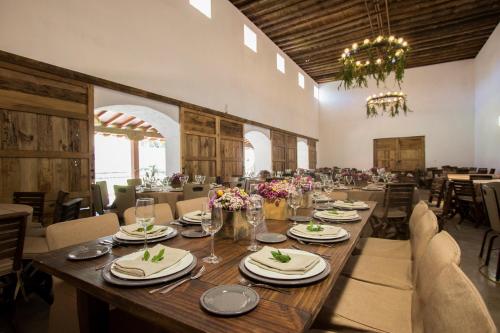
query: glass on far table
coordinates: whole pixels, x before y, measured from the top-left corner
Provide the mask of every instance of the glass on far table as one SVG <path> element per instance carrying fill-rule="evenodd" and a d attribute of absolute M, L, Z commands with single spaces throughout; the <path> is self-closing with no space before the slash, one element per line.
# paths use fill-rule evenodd
<path fill-rule="evenodd" d="M 203 231 L 211 235 L 211 255 L 202 259 L 205 263 L 216 264 L 218 263 L 223 259 L 219 256 L 215 256 L 214 241 L 214 236 L 221 228 L 223 224 L 222 206 L 218 205 L 214 205 L 211 210 L 208 204 L 204 204 L 202 210 L 202 221 L 201 223 Z"/>
<path fill-rule="evenodd" d="M 247 249 L 254 252 L 258 251 L 261 247 L 257 244 L 256 239 L 256 229 L 259 224 L 263 221 L 263 207 L 264 201 L 262 197 L 255 194 L 250 196 L 248 206 L 247 204 L 246 213 L 247 221 L 253 226 L 252 233 L 252 238 L 251 245 Z"/>
<path fill-rule="evenodd" d="M 136 202 L 135 215 L 136 219 L 136 223 L 142 227 L 144 232 L 144 250 L 148 249 L 147 242 L 147 228 L 154 224 L 155 215 L 154 210 L 154 198 L 139 198 Z"/>
<path fill-rule="evenodd" d="M 302 201 L 302 192 L 300 189 L 296 189 L 292 191 L 288 194 L 288 196 L 287 201 L 289 206 L 291 207 L 293 211 L 293 215 L 292 219 L 293 221 L 293 225 L 297 225 L 297 222 L 295 218 L 297 215 L 297 209 L 300 208 Z"/>

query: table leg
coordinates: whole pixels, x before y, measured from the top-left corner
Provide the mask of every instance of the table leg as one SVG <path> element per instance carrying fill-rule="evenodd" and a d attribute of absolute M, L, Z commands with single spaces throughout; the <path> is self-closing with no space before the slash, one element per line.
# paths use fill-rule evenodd
<path fill-rule="evenodd" d="M 108 304 L 89 294 L 77 288 L 77 299 L 80 333 L 104 333 L 108 332 L 108 326 L 109 304 Z"/>

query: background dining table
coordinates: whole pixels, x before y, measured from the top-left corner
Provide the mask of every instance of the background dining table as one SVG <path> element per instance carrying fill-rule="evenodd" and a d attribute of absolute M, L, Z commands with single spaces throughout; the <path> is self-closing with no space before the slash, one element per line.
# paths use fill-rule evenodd
<path fill-rule="evenodd" d="M 184 196 L 183 191 L 173 190 L 169 190 L 165 191 L 152 191 L 136 192 L 136 198 L 154 198 L 155 204 L 164 203 L 168 203 L 171 208 L 173 216 L 176 216 L 176 201 L 182 201 Z"/>
<path fill-rule="evenodd" d="M 107 332 L 109 305 L 135 315 L 144 320 L 153 322 L 170 332 L 303 332 L 309 328 L 323 305 L 355 247 L 363 229 L 376 206 L 376 202 L 368 202 L 369 209 L 358 212 L 362 219 L 358 222 L 340 225 L 351 233 L 350 240 L 335 244 L 332 248 L 315 245 L 303 245 L 291 239 L 274 246 L 278 248 L 289 248 L 293 245 L 298 246 L 305 250 L 330 256 L 331 273 L 323 280 L 311 285 L 290 288 L 291 294 L 286 294 L 266 289 L 255 288 L 262 299 L 256 309 L 249 313 L 235 317 L 222 317 L 209 314 L 200 308 L 200 296 L 207 290 L 218 285 L 238 284 L 242 276 L 238 267 L 241 260 L 251 252 L 247 252 L 248 239 L 237 242 L 227 239 L 217 239 L 215 244 L 216 254 L 222 257 L 222 262 L 215 265 L 204 264 L 208 271 L 199 279 L 191 281 L 177 288 L 165 295 L 147 293 L 153 287 L 122 288 L 106 283 L 96 267 L 123 255 L 139 250 L 140 246 L 114 247 L 111 254 L 97 259 L 86 261 L 69 261 L 66 257 L 69 252 L 80 246 L 97 244 L 101 239 L 51 252 L 38 256 L 35 260 L 35 265 L 40 269 L 64 280 L 77 289 L 80 328 L 82 333 L 93 332 Z M 179 235 L 163 243 L 168 246 L 188 250 L 199 259 L 208 255 L 210 250 L 210 238 L 189 239 Z M 285 234 L 292 224 L 288 221 L 266 220 L 267 231 Z M 312 209 L 301 209 L 300 214 L 312 214 Z M 201 259 L 197 265 L 201 267 Z"/>

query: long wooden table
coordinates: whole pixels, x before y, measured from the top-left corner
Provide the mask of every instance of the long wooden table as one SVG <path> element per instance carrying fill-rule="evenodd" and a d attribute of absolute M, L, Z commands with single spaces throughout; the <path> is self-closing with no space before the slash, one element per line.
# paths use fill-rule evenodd
<path fill-rule="evenodd" d="M 77 288 L 80 324 L 81 332 L 106 332 L 109 309 L 111 305 L 161 326 L 168 332 L 303 332 L 309 328 L 320 310 L 355 247 L 361 232 L 376 206 L 376 202 L 368 202 L 371 209 L 359 212 L 362 218 L 360 222 L 341 225 L 351 233 L 351 239 L 330 248 L 313 245 L 301 245 L 290 239 L 275 246 L 281 248 L 290 248 L 292 244 L 299 245 L 305 250 L 331 255 L 331 274 L 321 282 L 307 286 L 292 288 L 290 295 L 256 287 L 261 299 L 258 307 L 250 313 L 241 316 L 228 318 L 211 315 L 201 309 L 199 299 L 203 292 L 217 285 L 237 284 L 241 277 L 238 267 L 240 260 L 249 253 L 246 248 L 248 242 L 235 243 L 230 240 L 216 240 L 216 254 L 222 256 L 223 261 L 216 265 L 204 264 L 208 271 L 198 280 L 191 281 L 164 295 L 147 293 L 150 288 L 119 288 L 103 281 L 100 271 L 96 271 L 95 267 L 122 255 L 138 250 L 135 246 L 113 248 L 112 254 L 93 260 L 76 262 L 67 260 L 66 256 L 75 246 L 47 253 L 36 258 L 35 263 L 40 269 L 64 280 Z M 166 245 L 190 250 L 199 260 L 198 266 L 202 265 L 201 259 L 210 253 L 209 238 L 195 239 L 184 238 L 180 235 L 165 242 Z M 266 220 L 268 231 L 284 233 L 292 225 L 289 221 Z M 312 212 L 304 209 L 301 214 Z M 96 244 L 97 240 L 85 244 Z"/>

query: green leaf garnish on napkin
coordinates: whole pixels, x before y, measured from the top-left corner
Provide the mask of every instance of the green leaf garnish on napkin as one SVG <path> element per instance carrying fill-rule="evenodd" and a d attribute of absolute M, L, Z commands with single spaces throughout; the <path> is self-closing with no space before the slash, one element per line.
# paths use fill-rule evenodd
<path fill-rule="evenodd" d="M 164 259 L 164 251 L 166 250 L 162 249 L 161 249 L 158 254 L 153 257 L 151 261 L 154 263 L 156 263 Z"/>
<path fill-rule="evenodd" d="M 347 199 L 343 201 L 345 202 L 343 203 L 354 203 L 354 201 L 352 200 Z"/>
<path fill-rule="evenodd" d="M 277 251 L 271 251 L 271 253 L 274 259 L 282 263 L 286 263 L 290 261 L 291 259 L 292 258 L 288 255 L 286 254 L 282 254 L 279 250 Z"/>
<path fill-rule="evenodd" d="M 148 261 L 150 256 L 150 254 L 148 250 L 147 249 L 144 253 L 142 260 L 144 261 Z"/>
<path fill-rule="evenodd" d="M 326 212 L 329 214 L 336 215 L 340 214 L 338 212 L 338 210 L 330 210 Z"/>
<path fill-rule="evenodd" d="M 149 231 L 153 229 L 154 225 L 152 223 L 150 226 L 149 224 L 146 228 L 146 231 Z M 144 228 L 140 227 L 142 228 L 138 228 L 136 231 L 140 232 L 144 232 Z"/>
<path fill-rule="evenodd" d="M 310 221 L 307 227 L 307 230 L 311 232 L 317 232 L 322 231 L 325 229 L 322 227 L 318 224 L 316 224 L 311 221 Z"/>

